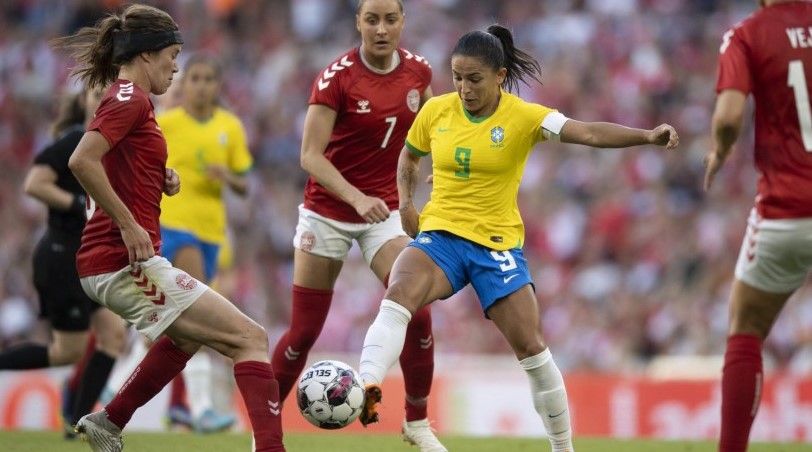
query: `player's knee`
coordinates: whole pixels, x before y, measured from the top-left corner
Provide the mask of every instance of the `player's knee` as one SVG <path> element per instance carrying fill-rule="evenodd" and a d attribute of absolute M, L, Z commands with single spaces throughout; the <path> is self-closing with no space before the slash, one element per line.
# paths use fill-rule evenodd
<path fill-rule="evenodd" d="M 413 287 L 411 291 L 408 284 L 403 284 L 400 280 L 390 281 L 390 285 L 386 288 L 385 298 L 390 299 L 398 299 L 412 295 Z"/>
<path fill-rule="evenodd" d="M 765 340 L 769 333 L 772 325 L 770 323 L 758 322 L 739 322 L 731 325 L 729 333 L 731 335 L 745 335 L 754 336 L 762 340 Z"/>
<path fill-rule="evenodd" d="M 252 334 L 255 338 L 256 342 L 258 342 L 263 350 L 268 351 L 269 347 L 268 346 L 268 336 L 266 331 L 264 327 L 254 322 L 254 326 L 252 328 Z"/>
<path fill-rule="evenodd" d="M 770 332 L 772 325 L 772 320 L 763 315 L 757 315 L 752 313 L 734 312 L 731 316 L 729 331 L 730 334 L 743 334 L 755 336 L 764 339 Z"/>
<path fill-rule="evenodd" d="M 427 296 L 427 292 L 417 285 L 413 286 L 406 284 L 394 284 L 388 288 L 385 297 L 386 299 L 393 300 L 407 309 L 414 315 L 422 307 Z"/>
<path fill-rule="evenodd" d="M 515 347 L 514 351 L 518 359 L 521 360 L 541 354 L 546 348 L 542 343 L 534 341 L 530 341 L 528 342 L 519 344 Z"/>
<path fill-rule="evenodd" d="M 268 340 L 267 332 L 262 326 L 257 323 L 252 321 L 246 329 L 241 339 L 240 348 L 245 351 L 256 352 L 266 355 L 269 353 Z"/>

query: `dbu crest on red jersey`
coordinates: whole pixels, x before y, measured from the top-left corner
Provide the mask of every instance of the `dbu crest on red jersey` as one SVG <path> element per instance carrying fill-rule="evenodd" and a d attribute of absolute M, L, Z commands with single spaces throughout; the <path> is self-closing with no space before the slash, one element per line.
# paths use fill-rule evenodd
<path fill-rule="evenodd" d="M 415 113 L 418 111 L 420 104 L 420 92 L 416 89 L 411 89 L 407 95 L 406 102 L 408 107 L 411 111 Z"/>
<path fill-rule="evenodd" d="M 181 289 L 186 290 L 191 290 L 195 288 L 197 284 L 197 281 L 189 275 L 185 273 L 182 273 L 176 276 L 176 283 Z"/>

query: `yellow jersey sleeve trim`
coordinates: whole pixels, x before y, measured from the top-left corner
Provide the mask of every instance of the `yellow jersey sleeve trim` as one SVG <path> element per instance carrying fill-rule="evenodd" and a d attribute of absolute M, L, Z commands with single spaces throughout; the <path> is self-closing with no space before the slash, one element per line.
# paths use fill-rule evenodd
<path fill-rule="evenodd" d="M 405 144 L 409 149 L 411 152 L 417 155 L 422 157 L 427 155 L 430 153 L 421 150 L 417 148 L 407 141 L 406 140 Z"/>

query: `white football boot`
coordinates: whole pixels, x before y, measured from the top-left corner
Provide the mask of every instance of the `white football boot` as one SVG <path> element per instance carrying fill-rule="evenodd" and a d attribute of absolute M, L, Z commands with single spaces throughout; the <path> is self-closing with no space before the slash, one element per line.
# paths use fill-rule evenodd
<path fill-rule="evenodd" d="M 120 428 L 114 424 L 108 419 L 106 411 L 104 410 L 83 416 L 77 423 L 75 427 L 75 432 L 82 435 L 83 440 L 87 441 L 94 452 L 121 452 L 123 448 L 122 432 Z"/>
<path fill-rule="evenodd" d="M 402 439 L 412 445 L 418 446 L 421 452 L 448 452 L 446 448 L 442 445 L 436 436 L 427 419 L 407 422 L 404 418 L 402 426 Z"/>

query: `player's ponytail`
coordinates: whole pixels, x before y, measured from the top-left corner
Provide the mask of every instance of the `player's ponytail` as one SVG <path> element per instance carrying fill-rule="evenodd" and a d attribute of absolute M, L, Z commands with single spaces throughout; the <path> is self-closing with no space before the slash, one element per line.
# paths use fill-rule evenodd
<path fill-rule="evenodd" d="M 84 27 L 73 35 L 52 39 L 51 43 L 54 47 L 67 49 L 79 65 L 71 70 L 71 76 L 77 76 L 88 88 L 103 87 L 114 81 L 119 69 L 113 64 L 112 57 L 113 42 L 112 37 L 113 30 L 121 28 L 121 19 L 113 14 L 97 22 L 96 27 Z"/>
<path fill-rule="evenodd" d="M 77 76 L 89 88 L 103 88 L 116 80 L 121 65 L 130 61 L 143 51 L 156 51 L 173 44 L 182 42 L 177 25 L 170 15 L 159 9 L 146 5 L 134 4 L 125 9 L 121 14 L 111 14 L 97 22 L 95 27 L 84 27 L 75 34 L 54 39 L 49 42 L 55 47 L 67 49 L 79 65 L 71 70 L 71 75 Z"/>
<path fill-rule="evenodd" d="M 504 66 L 507 70 L 507 75 L 502 85 L 504 89 L 510 92 L 515 88 L 517 93 L 519 92 L 519 81 L 529 85 L 530 78 L 540 83 L 541 69 L 539 63 L 531 56 L 527 53 L 515 47 L 512 34 L 507 28 L 497 24 L 493 24 L 487 28 L 488 33 L 498 38 L 502 46 L 504 54 Z"/>
<path fill-rule="evenodd" d="M 497 24 L 488 27 L 487 32 L 473 31 L 462 36 L 452 51 L 452 56 L 457 55 L 467 56 L 480 58 L 486 66 L 490 67 L 497 71 L 503 67 L 507 69 L 507 74 L 502 84 L 503 89 L 512 92 L 519 92 L 519 81 L 529 85 L 530 78 L 540 83 L 541 68 L 538 62 L 531 56 L 525 52 L 515 47 L 512 34 L 507 28 Z"/>

